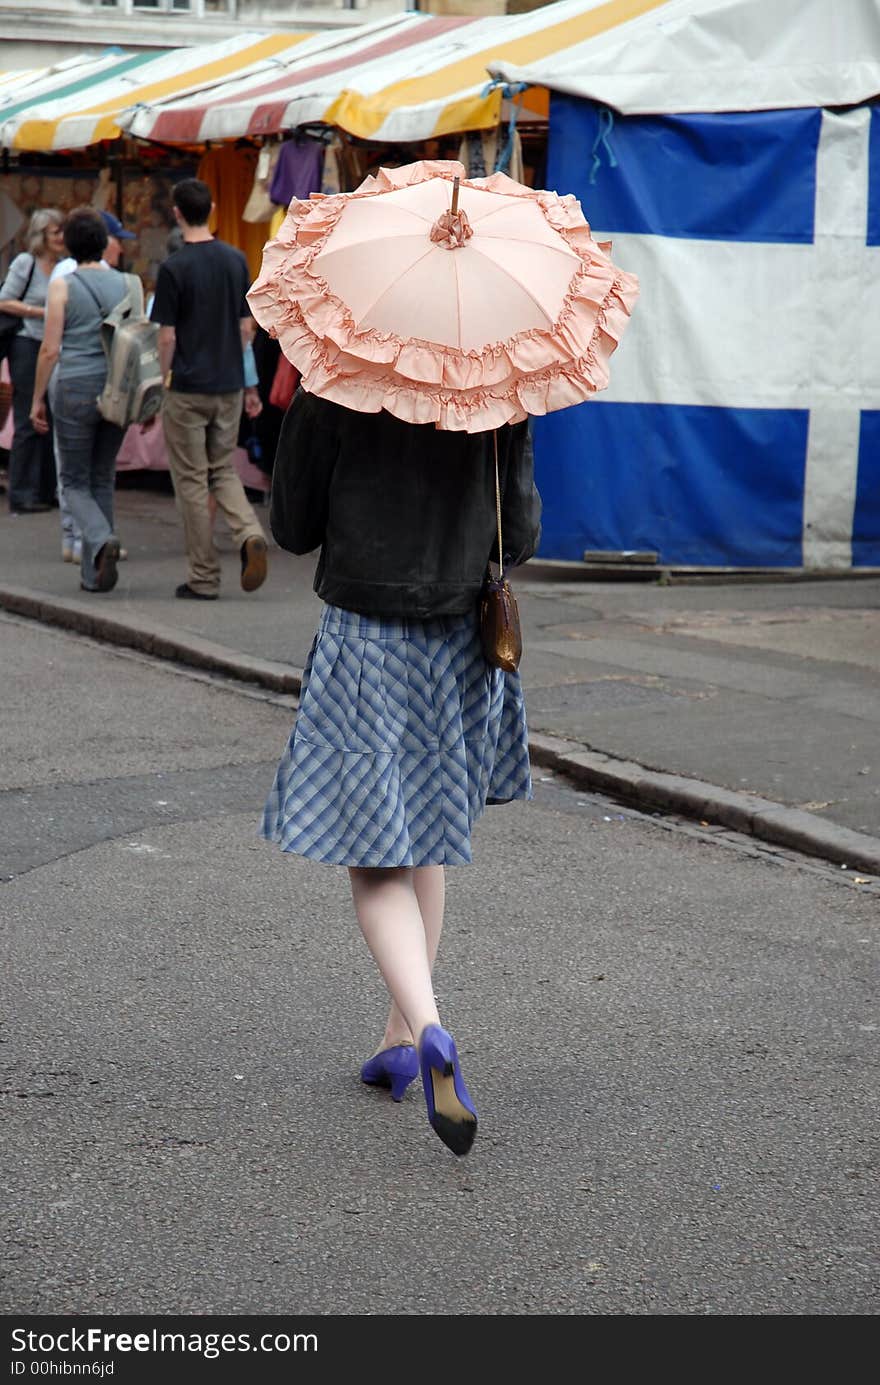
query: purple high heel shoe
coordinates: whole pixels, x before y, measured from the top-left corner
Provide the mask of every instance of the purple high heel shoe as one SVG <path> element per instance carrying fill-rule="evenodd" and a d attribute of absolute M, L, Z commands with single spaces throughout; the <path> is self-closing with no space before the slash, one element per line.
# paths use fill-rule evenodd
<path fill-rule="evenodd" d="M 454 1040 L 440 1025 L 427 1025 L 422 1034 L 419 1049 L 419 1060 L 429 1122 L 440 1139 L 459 1157 L 467 1154 L 473 1143 L 477 1129 L 477 1115 L 462 1076 Z"/>
<path fill-rule="evenodd" d="M 419 1059 L 414 1044 L 398 1044 L 379 1052 L 363 1064 L 361 1070 L 362 1081 L 366 1084 L 390 1089 L 392 1100 L 401 1102 L 406 1089 L 419 1073 Z"/>

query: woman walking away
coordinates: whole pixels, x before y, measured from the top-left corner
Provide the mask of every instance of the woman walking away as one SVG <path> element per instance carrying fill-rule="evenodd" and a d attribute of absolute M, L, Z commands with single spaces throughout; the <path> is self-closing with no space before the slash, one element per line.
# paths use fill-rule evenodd
<path fill-rule="evenodd" d="M 82 535 L 81 586 L 85 591 L 108 592 L 116 585 L 119 543 L 114 530 L 113 514 L 116 458 L 124 436 L 123 429 L 102 419 L 96 401 L 106 381 L 107 367 L 101 332 L 103 320 L 127 293 L 124 275 L 101 264 L 109 236 L 101 214 L 87 207 L 72 211 L 64 226 L 64 241 L 77 266 L 75 272 L 50 284 L 43 342 L 38 359 L 31 414 L 34 427 L 41 433 L 48 432 L 46 393 L 53 368 L 60 358 L 55 395 L 55 425 L 61 480 L 67 505 Z"/>
<path fill-rule="evenodd" d="M 63 250 L 61 213 L 51 208 L 33 212 L 27 232 L 27 249 L 13 260 L 0 290 L 0 311 L 21 319 L 21 327 L 13 338 L 9 353 L 9 366 L 13 392 L 14 435 L 9 462 L 9 506 L 12 513 L 23 514 L 50 510 L 55 490 L 54 460 L 49 430 L 39 431 L 31 423 L 30 410 L 39 350 L 43 338 L 45 309 L 51 273 Z"/>
<path fill-rule="evenodd" d="M 321 545 L 315 588 L 326 603 L 304 675 L 298 719 L 266 809 L 263 833 L 291 851 L 349 868 L 357 920 L 390 991 L 391 1006 L 380 1048 L 361 1070 L 365 1083 L 389 1086 L 396 1101 L 420 1070 L 430 1125 L 455 1154 L 466 1154 L 476 1133 L 476 1113 L 463 1079 L 454 1041 L 440 1023 L 430 978 L 443 922 L 444 867 L 471 861 L 471 831 L 486 804 L 526 798 L 531 794 L 526 724 L 520 679 L 512 625 L 487 621 L 485 656 L 477 605 L 490 558 L 512 567 L 534 554 L 540 533 L 540 500 L 534 485 L 528 419 L 587 399 L 609 382 L 608 360 L 625 328 L 639 287 L 594 240 L 576 199 L 518 184 L 502 173 L 470 180 L 459 162 L 438 160 L 380 169 L 353 193 L 292 201 L 284 225 L 264 249 L 262 273 L 247 295 L 255 316 L 303 376 L 282 428 L 273 478 L 271 527 L 279 544 L 301 554 Z"/>
<path fill-rule="evenodd" d="M 379 1049 L 361 1068 L 365 1083 L 388 1087 L 397 1102 L 421 1068 L 429 1122 L 442 1141 L 459 1156 L 468 1152 L 476 1132 L 477 1116 L 462 1076 L 454 1040 L 441 1025 L 431 979 L 444 917 L 444 866 L 471 862 L 471 833 L 486 804 L 531 797 L 525 713 L 519 675 L 491 668 L 483 655 L 477 619 L 478 596 L 490 556 L 497 559 L 494 433 L 447 432 L 402 421 L 386 412 L 360 413 L 299 390 L 286 416 L 275 463 L 270 519 L 278 544 L 299 555 L 321 547 L 314 587 L 325 604 L 303 679 L 299 714 L 266 808 L 262 835 L 314 860 L 348 867 L 357 921 L 390 992 L 390 1009 Z M 535 552 L 541 524 L 526 422 L 497 430 L 503 537 L 506 562 L 518 564 Z"/>

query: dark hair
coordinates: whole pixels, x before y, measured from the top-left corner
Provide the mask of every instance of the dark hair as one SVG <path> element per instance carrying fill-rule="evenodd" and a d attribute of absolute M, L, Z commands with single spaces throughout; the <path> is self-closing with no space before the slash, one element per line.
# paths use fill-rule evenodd
<path fill-rule="evenodd" d="M 186 178 L 174 184 L 172 195 L 173 201 L 188 225 L 193 227 L 205 225 L 209 220 L 212 204 L 212 194 L 207 184 L 196 178 Z"/>
<path fill-rule="evenodd" d="M 166 241 L 166 255 L 169 256 L 182 248 L 185 242 L 183 231 L 179 226 L 175 226 L 168 234 Z"/>
<path fill-rule="evenodd" d="M 64 224 L 64 241 L 69 254 L 79 263 L 100 260 L 108 244 L 108 233 L 103 219 L 99 213 L 92 208 L 81 207 L 71 211 Z"/>

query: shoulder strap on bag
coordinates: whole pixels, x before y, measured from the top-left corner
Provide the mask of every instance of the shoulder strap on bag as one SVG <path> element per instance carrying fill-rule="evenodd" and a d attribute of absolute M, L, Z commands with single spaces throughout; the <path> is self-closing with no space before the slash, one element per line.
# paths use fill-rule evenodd
<path fill-rule="evenodd" d="M 19 301 L 23 301 L 26 296 L 32 280 L 36 264 L 36 257 L 31 254 L 31 263 L 26 282 Z"/>
<path fill-rule="evenodd" d="M 127 286 L 127 295 L 132 315 L 136 317 L 144 317 L 144 296 L 142 280 L 137 275 L 126 273 L 123 276 Z"/>
<path fill-rule="evenodd" d="M 495 481 L 497 525 L 498 533 L 499 579 L 503 581 L 504 575 L 502 536 L 501 506 L 499 472 L 497 428 L 493 433 Z"/>
<path fill-rule="evenodd" d="M 80 276 L 78 271 L 74 271 L 74 275 L 87 291 L 99 309 L 103 320 L 113 327 L 133 310 L 136 315 L 143 315 L 143 291 L 140 279 L 136 276 L 126 274 L 122 276 L 126 285 L 126 291 L 118 302 L 111 309 L 104 306 L 92 287 Z M 140 305 L 138 311 L 136 304 Z"/>
<path fill-rule="evenodd" d="M 71 276 L 72 278 L 76 278 L 82 287 L 84 287 L 98 308 L 101 315 L 102 321 L 106 314 L 105 310 L 98 296 L 93 289 L 80 275 L 78 270 L 75 270 Z"/>
<path fill-rule="evenodd" d="M 136 276 L 125 275 L 122 276 L 125 282 L 126 290 L 121 299 L 110 309 L 101 304 L 99 297 L 91 286 L 83 279 L 78 280 L 87 290 L 101 312 L 101 334 L 105 352 L 110 357 L 114 331 L 124 320 L 132 314 L 132 302 L 134 283 L 139 287 L 141 308 L 143 304 L 142 286 Z M 73 272 L 79 277 L 77 271 Z"/>

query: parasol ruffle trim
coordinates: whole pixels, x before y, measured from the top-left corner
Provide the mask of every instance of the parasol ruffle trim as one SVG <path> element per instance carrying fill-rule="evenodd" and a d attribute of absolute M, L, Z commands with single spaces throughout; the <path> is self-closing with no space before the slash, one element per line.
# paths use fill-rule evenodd
<path fill-rule="evenodd" d="M 631 314 L 615 280 L 601 307 L 590 343 L 582 357 L 565 365 L 548 366 L 527 376 L 516 376 L 494 387 L 463 390 L 421 385 L 377 367 L 374 372 L 366 363 L 319 343 L 301 317 L 277 334 L 285 356 L 300 369 L 306 390 L 361 412 L 387 411 L 406 422 L 432 423 L 451 431 L 481 432 L 534 415 L 541 415 L 585 401 L 609 384 L 608 361 Z"/>

